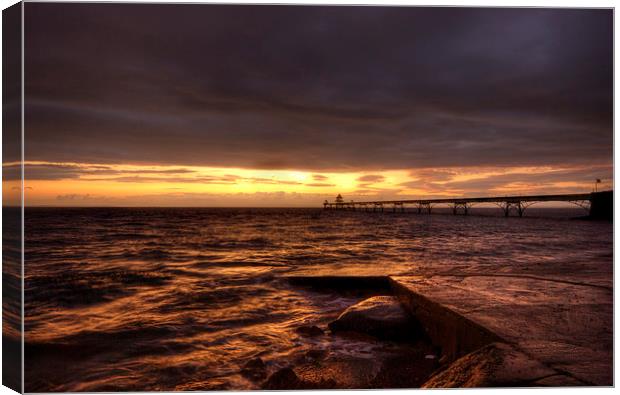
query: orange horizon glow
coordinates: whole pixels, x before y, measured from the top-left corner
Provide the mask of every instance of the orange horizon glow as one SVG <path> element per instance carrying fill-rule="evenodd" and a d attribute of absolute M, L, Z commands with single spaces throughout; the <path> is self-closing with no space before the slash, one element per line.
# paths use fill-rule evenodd
<path fill-rule="evenodd" d="M 340 193 L 348 200 L 425 198 L 471 196 L 497 196 L 530 194 L 577 193 L 591 192 L 594 187 L 593 181 L 559 179 L 552 182 L 554 176 L 579 171 L 600 172 L 605 182 L 597 186 L 601 189 L 613 188 L 610 172 L 611 165 L 579 166 L 478 167 L 388 170 L 382 171 L 319 172 L 292 170 L 273 170 L 193 166 L 115 164 L 92 164 L 31 161 L 24 163 L 26 170 L 24 189 L 25 205 L 30 206 L 160 206 L 251 207 L 319 207 L 325 198 L 331 200 Z M 71 176 L 50 179 L 29 179 L 29 168 L 38 167 L 71 168 Z M 20 180 L 4 181 L 3 196 L 7 202 L 17 198 L 20 188 Z M 476 187 L 497 178 L 507 177 L 503 182 L 481 188 Z M 3 167 L 18 166 L 20 163 L 5 163 Z M 537 177 L 545 178 L 545 182 L 536 182 Z M 530 180 L 523 180 L 525 174 Z"/>

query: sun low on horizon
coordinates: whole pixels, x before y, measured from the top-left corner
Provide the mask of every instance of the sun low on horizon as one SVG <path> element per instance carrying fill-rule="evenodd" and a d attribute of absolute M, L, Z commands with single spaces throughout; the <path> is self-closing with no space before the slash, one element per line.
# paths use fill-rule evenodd
<path fill-rule="evenodd" d="M 195 166 L 58 163 L 40 162 L 25 162 L 24 198 L 27 206 L 192 206 L 215 207 L 319 207 L 324 200 L 332 200 L 338 194 L 344 195 L 347 200 L 380 200 L 474 196 L 498 196 L 555 193 L 584 193 L 593 190 L 594 175 L 610 174 L 611 166 L 503 167 L 437 168 L 431 169 L 359 171 L 341 171 L 275 170 Z M 10 174 L 19 173 L 21 165 L 17 163 L 4 164 L 4 171 Z M 16 193 L 19 189 L 19 180 L 15 179 L 4 194 Z M 611 178 L 603 178 L 597 188 L 611 188 Z"/>

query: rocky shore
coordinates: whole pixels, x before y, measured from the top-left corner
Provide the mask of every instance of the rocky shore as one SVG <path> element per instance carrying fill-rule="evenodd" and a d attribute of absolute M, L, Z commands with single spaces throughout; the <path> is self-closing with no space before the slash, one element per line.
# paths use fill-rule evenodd
<path fill-rule="evenodd" d="M 606 288 L 595 285 L 547 281 L 529 303 L 520 295 L 541 286 L 538 282 L 516 277 L 497 276 L 488 289 L 489 281 L 472 280 L 467 291 L 462 288 L 464 281 L 459 279 L 456 284 L 461 288 L 449 289 L 457 280 L 442 278 L 442 283 L 417 278 L 357 277 L 302 277 L 291 278 L 291 283 L 320 290 L 331 289 L 354 290 L 365 297 L 347 308 L 334 320 L 326 324 L 300 326 L 294 330 L 300 336 L 321 339 L 328 343 L 335 340 L 367 341 L 379 346 L 366 358 L 353 356 L 331 355 L 327 349 L 312 349 L 288 366 L 269 372 L 267 364 L 259 358 L 249 361 L 241 370 L 242 375 L 256 383 L 259 388 L 271 390 L 300 389 L 348 389 L 490 387 L 612 385 L 607 370 L 611 368 L 611 358 L 603 348 L 608 340 L 611 322 L 606 315 L 611 305 Z M 591 309 L 597 302 L 599 309 L 589 313 L 598 317 L 601 337 L 596 339 L 580 328 L 571 327 L 573 337 L 560 342 L 557 333 L 562 327 L 556 316 L 566 309 L 581 309 L 582 304 Z M 576 356 L 564 354 L 567 346 L 581 341 L 592 341 L 591 350 L 581 349 L 582 355 L 594 364 L 593 368 L 580 369 L 575 363 Z M 536 326 L 527 315 L 528 310 L 541 314 L 541 305 L 550 314 L 544 319 L 556 324 L 558 328 Z M 510 322 L 504 319 L 512 314 L 513 322 L 520 322 L 524 330 L 515 331 Z M 511 291 L 499 288 L 497 280 L 510 286 Z M 521 299 L 507 303 L 513 296 L 516 291 Z M 505 306 L 499 305 L 497 297 L 503 298 Z M 481 316 L 475 310 L 485 311 Z"/>
<path fill-rule="evenodd" d="M 437 352 L 414 317 L 407 313 L 394 296 L 373 296 L 347 308 L 338 318 L 328 324 L 324 329 L 314 325 L 298 327 L 295 332 L 303 336 L 347 339 L 372 342 L 380 346 L 369 358 L 335 356 L 324 350 L 310 350 L 293 365 L 277 370 L 266 378 L 267 365 L 260 359 L 251 360 L 242 368 L 242 375 L 260 383 L 260 388 L 271 390 L 298 389 L 341 389 L 364 388 L 415 388 L 421 386 L 439 366 Z"/>

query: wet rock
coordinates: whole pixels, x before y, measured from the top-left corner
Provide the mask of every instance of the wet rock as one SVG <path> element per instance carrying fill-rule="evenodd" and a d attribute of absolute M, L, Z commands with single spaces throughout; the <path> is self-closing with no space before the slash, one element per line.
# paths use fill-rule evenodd
<path fill-rule="evenodd" d="M 327 350 L 315 349 L 313 350 L 308 350 L 305 355 L 306 358 L 312 360 L 318 360 L 324 358 L 327 354 Z"/>
<path fill-rule="evenodd" d="M 318 378 L 316 381 L 312 380 L 304 380 L 299 377 L 292 368 L 283 368 L 272 374 L 267 381 L 263 384 L 262 388 L 268 390 L 289 390 L 312 389 L 331 389 L 338 388 L 336 382 L 331 379 Z"/>
<path fill-rule="evenodd" d="M 376 374 L 381 366 L 381 362 L 374 359 L 370 359 L 351 357 L 341 358 L 323 360 L 298 366 L 295 369 L 299 378 L 306 384 L 307 388 L 326 389 L 341 389 L 368 388 L 368 384 Z"/>
<path fill-rule="evenodd" d="M 272 374 L 269 378 L 263 385 L 263 389 L 270 390 L 301 389 L 302 382 L 294 371 L 290 368 L 284 368 L 279 370 Z"/>
<path fill-rule="evenodd" d="M 267 376 L 266 371 L 266 366 L 261 358 L 256 358 L 247 362 L 243 367 L 240 373 L 243 376 L 254 381 L 258 381 L 263 380 Z"/>
<path fill-rule="evenodd" d="M 314 325 L 310 326 L 303 326 L 296 328 L 295 332 L 303 336 L 311 337 L 320 336 L 324 334 L 324 331 L 320 328 Z"/>
<path fill-rule="evenodd" d="M 415 341 L 423 334 L 423 330 L 415 319 L 407 313 L 396 298 L 392 296 L 375 296 L 350 307 L 343 312 L 337 319 L 329 324 L 329 328 L 333 333 L 344 332 L 361 332 L 375 337 L 380 339 L 393 340 L 404 340 Z"/>
<path fill-rule="evenodd" d="M 432 377 L 424 384 L 422 388 L 469 388 L 492 387 L 506 387 L 529 386 L 537 380 L 557 374 L 554 370 L 531 358 L 508 344 L 495 342 L 483 347 L 455 361 L 444 370 Z"/>
<path fill-rule="evenodd" d="M 394 388 L 418 388 L 427 381 L 434 371 L 437 369 L 438 365 L 435 360 L 421 359 L 421 355 L 412 355 L 408 353 L 404 355 L 397 355 L 386 359 L 383 363 L 379 372 L 371 382 L 369 388 L 385 389 Z"/>
<path fill-rule="evenodd" d="M 429 379 L 434 371 L 439 367 L 437 358 L 426 360 L 425 356 L 430 354 L 437 355 L 437 350 L 430 344 L 420 342 L 413 344 L 406 343 L 378 342 L 376 338 L 372 338 L 370 353 L 361 353 L 358 357 L 347 353 L 334 353 L 333 349 L 310 349 L 301 357 L 294 361 L 290 368 L 283 369 L 273 374 L 263 385 L 263 389 L 366 389 L 389 388 L 418 388 Z M 337 339 L 348 341 L 348 337 Z"/>
<path fill-rule="evenodd" d="M 569 387 L 583 386 L 588 385 L 575 378 L 562 374 L 552 376 L 543 378 L 531 383 L 531 387 L 562 387 L 571 386 Z"/>

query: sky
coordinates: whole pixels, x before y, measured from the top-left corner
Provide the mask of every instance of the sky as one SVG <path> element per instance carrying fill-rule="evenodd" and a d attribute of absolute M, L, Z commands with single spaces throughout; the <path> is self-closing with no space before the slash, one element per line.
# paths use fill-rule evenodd
<path fill-rule="evenodd" d="M 26 135 L 25 139 L 27 205 L 84 206 L 318 206 L 340 193 L 348 200 L 591 192 L 598 177 L 604 181 L 598 188 L 611 188 L 613 172 L 612 10 L 571 9 L 445 8 L 400 7 L 26 3 L 25 8 Z M 19 163 L 5 157 L 4 173 L 19 177 Z"/>

